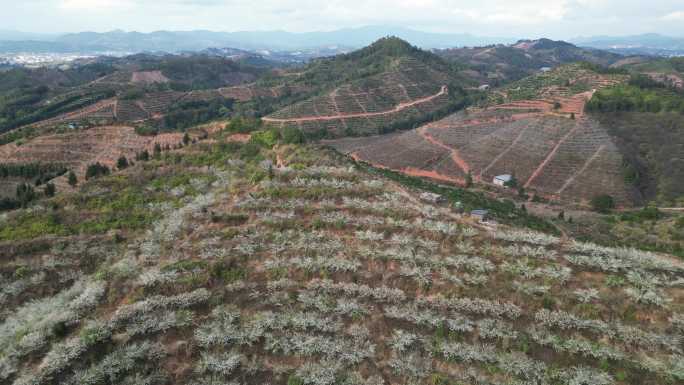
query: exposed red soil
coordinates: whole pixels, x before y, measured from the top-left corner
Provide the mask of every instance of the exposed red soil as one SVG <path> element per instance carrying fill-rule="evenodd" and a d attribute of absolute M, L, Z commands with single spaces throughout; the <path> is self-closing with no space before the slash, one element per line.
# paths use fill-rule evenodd
<path fill-rule="evenodd" d="M 544 160 L 535 170 L 530 177 L 526 182 L 524 186 L 526 188 L 528 188 L 542 172 L 546 166 L 556 155 L 559 149 L 576 131 L 580 127 L 577 125 L 569 132 L 559 141 L 556 144 L 551 151 Z"/>
<path fill-rule="evenodd" d="M 410 167 L 405 168 L 401 169 L 395 169 L 385 166 L 381 164 L 374 163 L 362 158 L 355 152 L 348 155 L 356 161 L 361 161 L 369 164 L 374 167 L 403 173 L 410 176 L 421 177 L 431 179 L 438 181 L 457 184 L 462 185 L 466 183 L 462 178 L 457 178 L 441 174 L 435 171 L 431 171 Z"/>
<path fill-rule="evenodd" d="M 441 142 L 437 140 L 432 136 L 426 132 L 427 126 L 422 126 L 417 131 L 423 138 L 429 142 L 450 152 L 450 155 L 455 164 L 459 166 L 463 172 L 467 174 L 470 170 L 470 166 L 468 164 L 460 155 L 457 149 L 448 146 Z"/>
<path fill-rule="evenodd" d="M 334 140 L 325 142 L 357 159 L 379 167 L 444 182 L 463 184 L 467 172 L 472 171 L 474 179 L 489 185 L 493 174 L 510 173 L 518 175 L 525 187 L 537 195 L 553 200 L 585 200 L 597 194 L 607 193 L 613 196 L 623 205 L 631 205 L 630 193 L 620 174 L 621 155 L 605 130 L 585 115 L 584 106 L 594 90 L 569 97 L 555 96 L 542 100 L 523 100 L 482 109 L 472 109 L 466 114 L 454 115 L 407 132 L 367 138 Z M 561 108 L 554 108 L 557 101 Z"/>

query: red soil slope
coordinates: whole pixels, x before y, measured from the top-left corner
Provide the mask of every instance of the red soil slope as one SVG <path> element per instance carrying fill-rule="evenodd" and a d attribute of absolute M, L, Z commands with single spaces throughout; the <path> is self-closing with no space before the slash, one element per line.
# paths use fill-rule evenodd
<path fill-rule="evenodd" d="M 458 113 L 408 132 L 367 138 L 341 139 L 325 143 L 356 158 L 381 167 L 447 182 L 461 183 L 469 170 L 475 179 L 489 184 L 494 176 L 506 173 L 514 174 L 527 189 L 549 198 L 566 201 L 587 201 L 597 194 L 611 194 L 623 205 L 630 205 L 634 199 L 630 188 L 625 185 L 621 172 L 622 156 L 610 137 L 600 125 L 584 115 L 584 104 L 593 93 L 589 92 L 568 97 L 556 96 L 547 100 L 526 100 Z M 562 104 L 560 108 L 554 109 L 555 102 Z"/>

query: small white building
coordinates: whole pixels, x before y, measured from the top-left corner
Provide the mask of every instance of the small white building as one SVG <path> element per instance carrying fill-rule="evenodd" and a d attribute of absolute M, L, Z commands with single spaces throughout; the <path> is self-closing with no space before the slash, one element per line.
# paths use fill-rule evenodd
<path fill-rule="evenodd" d="M 420 194 L 420 199 L 425 202 L 436 204 L 441 203 L 445 201 L 444 197 L 438 194 L 428 192 L 424 192 Z"/>
<path fill-rule="evenodd" d="M 551 71 L 553 69 L 550 67 L 544 67 L 540 68 L 540 70 L 542 73 L 546 73 Z"/>
<path fill-rule="evenodd" d="M 485 84 L 478 86 L 478 90 L 483 91 L 488 91 L 490 89 L 490 85 L 486 84 Z"/>
<path fill-rule="evenodd" d="M 502 187 L 506 187 L 507 184 L 512 181 L 513 177 L 509 174 L 505 174 L 503 175 L 499 175 L 493 178 L 493 184 Z"/>

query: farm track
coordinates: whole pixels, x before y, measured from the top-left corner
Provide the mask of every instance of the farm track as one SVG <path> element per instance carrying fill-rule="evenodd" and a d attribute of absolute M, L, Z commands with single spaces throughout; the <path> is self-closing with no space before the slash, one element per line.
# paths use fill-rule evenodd
<path fill-rule="evenodd" d="M 418 134 L 422 136 L 425 140 L 437 146 L 449 151 L 451 157 L 455 164 L 459 166 L 463 172 L 467 174 L 470 170 L 470 166 L 468 164 L 460 155 L 457 149 L 451 147 L 439 141 L 425 131 L 430 127 L 428 126 L 424 126 L 417 129 Z"/>
<path fill-rule="evenodd" d="M 576 178 L 583 174 L 589 167 L 599 156 L 605 149 L 606 147 L 605 145 L 601 145 L 595 153 L 587 161 L 577 173 L 571 176 L 557 192 L 556 194 L 560 196 L 565 190 L 567 188 L 576 180 Z"/>
<path fill-rule="evenodd" d="M 323 116 L 314 116 L 294 118 L 282 118 L 284 119 L 266 117 L 262 118 L 263 121 L 273 123 L 291 123 L 308 122 L 325 121 L 355 118 L 363 118 L 393 114 L 412 107 L 418 105 L 426 103 L 446 94 L 448 90 L 447 86 L 442 86 L 441 90 L 436 94 L 410 102 L 397 104 L 393 109 L 379 112 L 371 112 L 347 114 L 342 114 Z"/>
<path fill-rule="evenodd" d="M 614 159 L 618 155 L 606 133 L 585 115 L 584 107 L 586 100 L 592 96 L 594 90 L 569 96 L 556 94 L 544 99 L 515 101 L 483 109 L 475 109 L 466 114 L 457 114 L 398 135 L 396 139 L 340 140 L 329 142 L 332 146 L 358 160 L 413 176 L 423 177 L 443 182 L 463 184 L 466 174 L 472 171 L 475 181 L 487 184 L 490 177 L 502 173 L 520 174 L 524 187 L 547 199 L 587 199 L 596 194 L 605 193 L 615 196 L 622 202 L 630 202 L 628 193 L 610 171 L 615 169 Z M 444 154 L 440 161 L 423 162 L 431 152 Z M 395 155 L 389 158 L 384 155 L 389 151 Z M 604 172 L 609 172 L 605 179 L 599 176 Z M 425 143 L 419 145 L 417 138 Z"/>
<path fill-rule="evenodd" d="M 526 133 L 527 127 L 524 127 L 520 132 L 514 141 L 503 151 L 496 156 L 486 167 L 481 170 L 479 174 L 479 178 L 482 179 L 485 174 L 497 163 L 506 155 L 518 144 L 525 133 Z"/>
<path fill-rule="evenodd" d="M 559 141 L 556 144 L 546 157 L 542 163 L 536 168 L 530 177 L 525 183 L 524 188 L 528 188 L 541 174 L 545 168 L 555 157 L 558 151 L 563 144 L 579 129 L 580 125 L 576 124 L 574 128 L 571 130 Z"/>

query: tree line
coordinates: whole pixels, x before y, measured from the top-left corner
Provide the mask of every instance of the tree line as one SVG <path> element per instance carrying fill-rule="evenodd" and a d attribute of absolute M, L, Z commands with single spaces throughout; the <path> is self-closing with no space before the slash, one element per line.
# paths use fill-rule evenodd
<path fill-rule="evenodd" d="M 649 112 L 653 113 L 666 112 L 679 112 L 684 114 L 684 97 L 663 87 L 651 85 L 651 82 L 642 78 L 636 78 L 626 85 L 621 85 L 598 91 L 586 105 L 587 112 Z"/>

